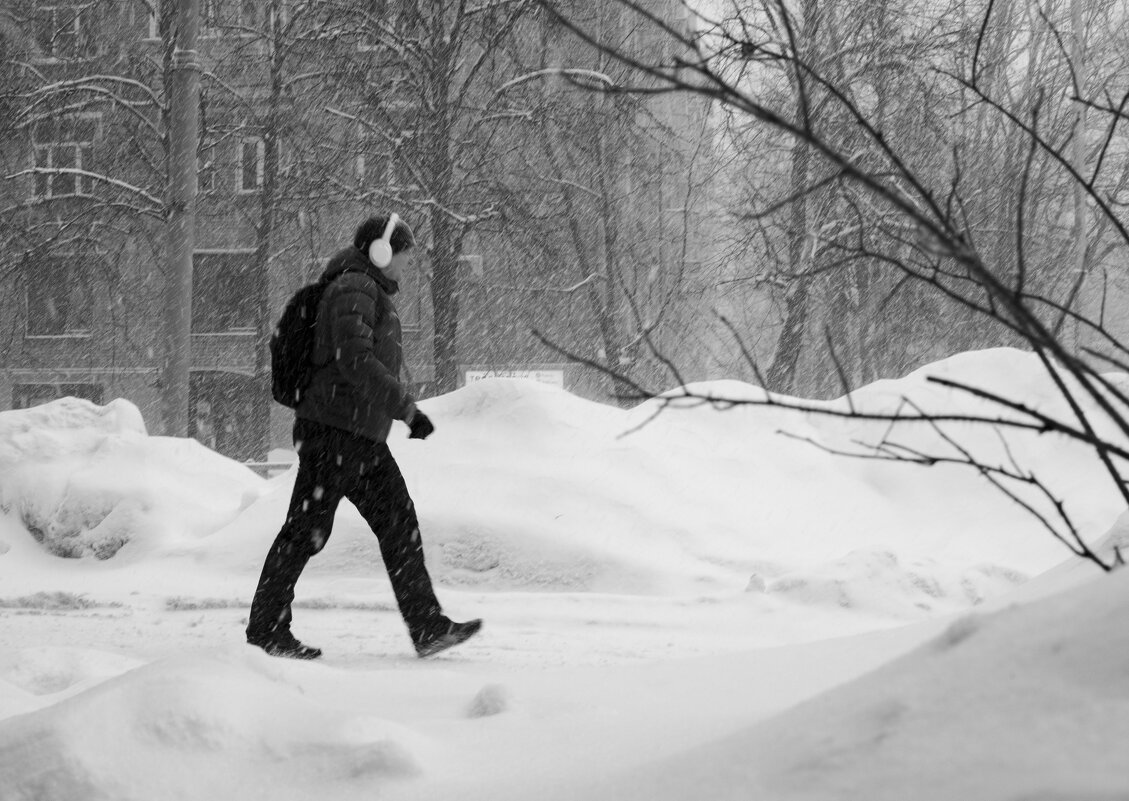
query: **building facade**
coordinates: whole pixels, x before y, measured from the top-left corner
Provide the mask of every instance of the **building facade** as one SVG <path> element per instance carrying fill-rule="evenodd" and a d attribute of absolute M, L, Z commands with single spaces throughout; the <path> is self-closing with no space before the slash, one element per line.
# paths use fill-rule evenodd
<path fill-rule="evenodd" d="M 263 460 L 270 448 L 289 447 L 290 411 L 270 402 L 265 372 L 267 337 L 288 296 L 317 275 L 362 217 L 394 208 L 411 221 L 420 241 L 420 267 L 397 300 L 405 338 L 405 378 L 419 398 L 436 391 L 431 266 L 434 205 L 418 178 L 420 128 L 429 122 L 421 101 L 399 87 L 402 69 L 362 25 L 341 26 L 317 4 L 272 0 L 203 0 L 199 45 L 201 92 L 196 240 L 193 255 L 189 434 L 215 450 L 240 460 Z M 0 98 L 0 246 L 0 409 L 25 407 L 70 394 L 100 403 L 122 396 L 140 407 L 152 434 L 164 433 L 161 406 L 167 249 L 168 84 L 172 17 L 145 1 L 17 0 L 0 18 L 1 76 L 9 88 Z M 608 388 L 597 372 L 564 356 L 565 352 L 627 366 L 642 342 L 621 289 L 653 310 L 677 287 L 669 278 L 686 264 L 672 254 L 686 243 L 686 222 L 670 223 L 686 201 L 676 192 L 683 155 L 669 144 L 702 119 L 666 102 L 666 110 L 635 108 L 628 126 L 604 131 L 596 142 L 610 161 L 552 175 L 554 157 L 585 158 L 586 130 L 561 128 L 573 144 L 555 153 L 531 145 L 517 127 L 494 139 L 509 143 L 493 174 L 507 211 L 462 224 L 457 265 L 459 384 L 496 374 L 537 379 L 592 397 L 606 397 Z M 547 50 L 531 46 L 544 39 L 550 23 L 534 14 L 521 31 L 537 57 L 501 59 L 494 68 L 499 83 L 517 71 L 544 68 Z M 579 86 L 515 98 L 569 119 L 588 102 Z M 600 201 L 617 207 L 615 231 L 567 186 L 613 176 Z M 355 3 L 355 17 L 383 32 L 389 14 L 383 3 Z M 366 121 L 365 108 L 379 104 L 385 111 L 379 131 Z M 625 112 L 608 109 L 604 123 L 623 122 Z M 632 130 L 632 147 L 615 143 L 624 130 Z M 558 49 L 555 64 L 572 57 Z"/>

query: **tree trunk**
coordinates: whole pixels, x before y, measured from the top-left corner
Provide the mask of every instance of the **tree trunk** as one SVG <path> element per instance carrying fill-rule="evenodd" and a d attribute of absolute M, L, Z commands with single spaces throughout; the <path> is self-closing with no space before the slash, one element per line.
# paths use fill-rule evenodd
<path fill-rule="evenodd" d="M 431 293 L 434 321 L 433 344 L 433 355 L 435 363 L 435 388 L 438 393 L 446 393 L 458 388 L 458 361 L 457 344 L 459 313 L 459 304 L 457 280 L 457 257 L 455 224 L 442 210 L 436 210 L 433 215 L 432 230 L 433 235 Z"/>
<path fill-rule="evenodd" d="M 250 424 L 253 430 L 249 439 L 257 444 L 256 459 L 264 459 L 270 447 L 270 407 L 271 403 L 269 345 L 274 323 L 270 306 L 270 250 L 273 233 L 278 174 L 278 142 L 274 114 L 269 114 L 264 132 L 263 183 L 261 190 L 260 219 L 256 228 L 256 244 L 253 269 L 256 296 L 255 301 L 256 316 L 253 370 L 253 393 Z"/>
<path fill-rule="evenodd" d="M 807 184 L 810 161 L 810 145 L 805 141 L 797 141 L 793 149 L 790 192 L 797 198 L 793 201 L 788 246 L 790 281 L 786 296 L 784 321 L 778 338 L 773 360 L 765 377 L 766 389 L 791 395 L 795 387 L 796 373 L 809 317 L 809 302 L 811 279 L 807 272 L 805 249 L 808 234 L 807 198 L 803 193 Z"/>

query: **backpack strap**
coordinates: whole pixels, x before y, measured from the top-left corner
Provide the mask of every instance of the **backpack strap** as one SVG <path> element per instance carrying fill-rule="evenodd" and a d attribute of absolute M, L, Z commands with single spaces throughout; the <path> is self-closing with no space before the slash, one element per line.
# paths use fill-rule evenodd
<path fill-rule="evenodd" d="M 320 330 L 322 304 L 325 300 L 325 296 L 331 285 L 343 276 L 349 273 L 362 272 L 362 271 L 347 267 L 340 272 L 327 279 L 323 276 L 318 282 L 322 285 L 322 289 L 315 312 L 314 330 L 315 343 L 311 355 L 311 361 L 316 371 L 333 364 L 335 357 L 331 351 L 329 357 L 325 362 L 320 362 L 315 358 L 317 335 Z"/>

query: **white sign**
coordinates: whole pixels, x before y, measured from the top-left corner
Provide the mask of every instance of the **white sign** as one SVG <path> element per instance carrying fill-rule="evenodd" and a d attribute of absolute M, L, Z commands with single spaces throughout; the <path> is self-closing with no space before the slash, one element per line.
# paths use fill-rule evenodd
<path fill-rule="evenodd" d="M 531 380 L 564 389 L 564 371 L 559 369 L 483 369 L 481 370 L 466 370 L 465 375 L 465 382 L 468 384 L 488 378 L 511 378 Z"/>

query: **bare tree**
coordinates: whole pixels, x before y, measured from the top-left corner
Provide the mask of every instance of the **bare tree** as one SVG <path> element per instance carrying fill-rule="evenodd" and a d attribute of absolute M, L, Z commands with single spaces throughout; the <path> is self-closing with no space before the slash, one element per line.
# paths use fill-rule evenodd
<path fill-rule="evenodd" d="M 457 386 L 459 358 L 457 348 L 460 319 L 458 264 L 468 234 L 499 213 L 493 146 L 498 129 L 510 120 L 495 89 L 513 75 L 502 47 L 526 13 L 535 5 L 533 0 L 475 3 L 464 0 L 398 0 L 394 3 L 370 4 L 333 0 L 328 4 L 337 24 L 346 27 L 356 37 L 357 49 L 343 64 L 342 78 L 357 89 L 347 106 L 330 108 L 331 114 L 356 122 L 357 143 L 370 158 L 380 156 L 388 171 L 371 176 L 358 197 L 367 202 L 380 199 L 415 210 L 429 259 L 436 392 L 451 391 Z"/>
<path fill-rule="evenodd" d="M 339 232 L 321 231 L 320 216 L 336 221 L 333 209 L 340 206 L 343 195 L 352 200 L 352 192 L 344 191 L 351 169 L 350 149 L 341 147 L 343 121 L 326 115 L 326 105 L 335 105 L 358 92 L 341 81 L 338 60 L 354 43 L 337 22 L 335 11 L 317 3 L 288 4 L 280 0 L 272 0 L 245 13 L 242 6 L 229 7 L 227 15 L 211 21 L 212 29 L 227 35 L 235 44 L 218 59 L 214 74 L 231 78 L 209 81 L 209 117 L 205 124 L 205 144 L 211 150 L 227 139 L 242 147 L 253 147 L 255 204 L 230 208 L 247 216 L 244 221 L 253 232 L 254 253 L 250 267 L 252 274 L 265 277 L 280 272 L 271 266 L 280 261 L 301 265 L 304 250 L 310 263 L 318 260 L 321 242 L 332 240 Z M 254 398 L 248 439 L 257 443 L 258 458 L 263 458 L 270 446 L 270 385 L 269 342 L 276 320 L 280 299 L 272 296 L 272 281 L 262 280 L 255 282 L 252 381 Z M 306 279 L 304 270 L 283 278 L 282 286 L 292 288 Z"/>
<path fill-rule="evenodd" d="M 841 365 L 853 381 L 867 381 L 917 366 L 956 350 L 1017 342 L 1011 335 L 902 279 L 898 271 L 835 246 L 861 227 L 873 231 L 886 222 L 883 210 L 861 202 L 853 186 L 838 179 L 836 167 L 788 132 L 762 124 L 739 110 L 720 107 L 732 166 L 732 247 L 749 265 L 730 277 L 729 288 L 752 295 L 756 289 L 779 307 L 772 325 L 759 324 L 762 341 L 775 329 L 775 346 L 762 348 L 768 385 L 778 391 L 827 396 L 840 388 L 836 369 L 821 346 L 830 331 L 838 346 Z M 1024 135 L 947 76 L 966 72 L 976 56 L 982 80 L 1017 110 L 1041 102 L 1041 122 L 1048 134 L 1067 135 L 1075 115 L 1069 102 L 1053 93 L 1039 101 L 1040 86 L 1062 85 L 1068 74 L 1052 33 L 1034 4 L 1000 3 L 983 31 L 971 4 L 917 4 L 898 0 L 860 5 L 814 0 L 794 6 L 793 33 L 802 57 L 892 141 L 905 165 L 936 192 L 943 193 L 955 169 L 962 175 L 967 231 L 979 242 L 994 246 L 993 263 L 1012 263 L 1007 251 L 1014 239 L 1014 187 L 1024 166 Z M 771 58 L 751 42 L 726 54 L 728 71 L 756 87 L 759 97 L 782 114 L 790 113 L 860 165 L 881 164 L 882 152 L 858 128 L 836 94 L 809 80 L 798 86 L 794 63 Z M 1044 168 L 1045 157 L 1037 154 L 1027 191 L 1031 211 L 1025 234 L 1040 246 L 1028 252 L 1029 280 L 1063 284 L 1061 265 L 1077 237 L 1064 225 L 1063 200 L 1072 203 L 1062 175 Z M 769 37 L 778 25 L 770 5 L 731 7 L 717 25 Z M 1109 30 L 1098 14 L 1110 5 L 1088 4 L 1084 23 L 1089 31 Z M 1094 34 L 1088 51 L 1095 53 L 1111 44 Z M 882 237 L 887 252 L 899 247 L 895 237 Z M 1089 144 L 1087 157 L 1092 163 L 1098 144 Z M 1097 229 L 1101 222 L 1087 218 L 1087 227 Z M 912 330 L 903 324 L 912 315 Z"/>
<path fill-rule="evenodd" d="M 1002 432 L 1058 435 L 1086 445 L 1124 500 L 1129 500 L 1122 464 L 1129 453 L 1129 399 L 1123 383 L 1105 372 L 1111 365 L 1127 369 L 1129 350 L 1110 322 L 1079 301 L 1084 292 L 1058 291 L 1053 275 L 1038 274 L 1044 229 L 1032 224 L 1056 195 L 1077 184 L 1106 232 L 1103 243 L 1124 258 L 1129 238 L 1121 207 L 1122 165 L 1112 156 L 1126 151 L 1120 130 L 1129 96 L 1123 88 L 1094 95 L 1079 78 L 1064 41 L 1064 19 L 1037 8 L 1027 18 L 1026 58 L 1015 62 L 1031 72 L 1030 90 L 1011 92 L 1017 85 L 993 77 L 984 59 L 992 60 L 992 25 L 1002 25 L 1004 37 L 1016 24 L 995 19 L 996 4 L 990 3 L 955 31 L 968 39 L 972 53 L 966 69 L 930 64 L 930 77 L 954 96 L 964 94 L 981 125 L 999 126 L 1023 146 L 1001 162 L 1004 174 L 968 175 L 968 154 L 951 139 L 944 170 L 922 163 L 893 136 L 879 104 L 855 92 L 847 76 L 833 64 L 812 57 L 795 7 L 782 2 L 766 4 L 764 17 L 737 11 L 723 19 L 705 20 L 691 32 L 678 30 L 634 0 L 622 0 L 621 6 L 671 37 L 674 57 L 646 62 L 561 15 L 580 36 L 639 73 L 638 91 L 652 91 L 655 81 L 665 90 L 705 96 L 734 113 L 800 143 L 823 165 L 823 180 L 798 182 L 801 196 L 811 201 L 815 192 L 833 184 L 842 195 L 850 226 L 818 237 L 829 254 L 827 271 L 858 264 L 880 265 L 927 298 L 954 304 L 997 337 L 1022 344 L 1038 356 L 1070 412 L 1066 415 L 1047 414 L 1022 399 L 942 378 L 934 382 L 990 404 L 990 412 L 944 415 L 906 403 L 893 412 L 856 409 L 848 394 L 843 406 L 809 404 L 771 394 L 754 401 L 695 397 L 684 390 L 661 396 L 660 407 L 689 400 L 723 405 L 750 402 L 894 424 L 886 437 L 852 454 L 930 465 L 950 461 L 971 466 L 1031 512 L 1074 553 L 1108 570 L 1121 560 L 1098 553 L 1083 540 L 1057 491 L 1005 455 L 996 463 L 977 457 L 944 427 L 951 422 L 980 424 Z M 1069 114 L 1054 105 L 1056 96 L 1071 105 L 1084 104 L 1100 124 L 1093 160 L 1081 165 L 1071 159 Z M 936 452 L 923 452 L 899 443 L 897 432 L 907 425 L 933 427 L 941 441 Z M 828 334 L 824 340 L 842 390 L 849 393 L 851 381 L 837 352 L 842 340 Z M 782 96 L 757 75 L 757 66 L 790 74 L 792 91 Z M 820 99 L 840 125 L 828 129 L 810 110 Z M 987 213 L 1008 224 L 1002 230 L 986 231 L 976 223 Z M 1061 318 L 1077 328 L 1079 345 L 1061 335 Z M 635 397 L 656 397 L 654 389 L 635 382 Z M 767 385 L 756 358 L 746 350 L 751 368 Z M 743 343 L 742 332 L 733 329 L 734 343 Z M 677 365 L 669 363 L 673 379 L 680 378 Z M 1000 199 L 983 202 L 986 191 Z M 1125 74 L 1120 63 L 1111 74 Z"/>
<path fill-rule="evenodd" d="M 504 88 L 513 107 L 523 111 L 513 124 L 512 136 L 521 142 L 508 162 L 506 184 L 514 198 L 506 229 L 520 245 L 522 271 L 538 273 L 538 285 L 575 298 L 566 327 L 551 319 L 530 319 L 531 326 L 541 331 L 554 330 L 602 364 L 631 375 L 654 375 L 660 368 L 644 343 L 649 339 L 676 349 L 683 341 L 692 306 L 692 287 L 711 259 L 706 236 L 690 236 L 709 213 L 703 202 L 712 134 L 702 103 L 678 106 L 676 98 L 615 93 L 631 78 L 620 63 L 572 36 L 550 20 L 540 22 L 541 47 L 525 47 L 513 56 L 523 70 Z M 638 54 L 662 44 L 639 34 L 640 26 L 610 7 L 569 6 L 601 29 L 611 32 Z"/>

